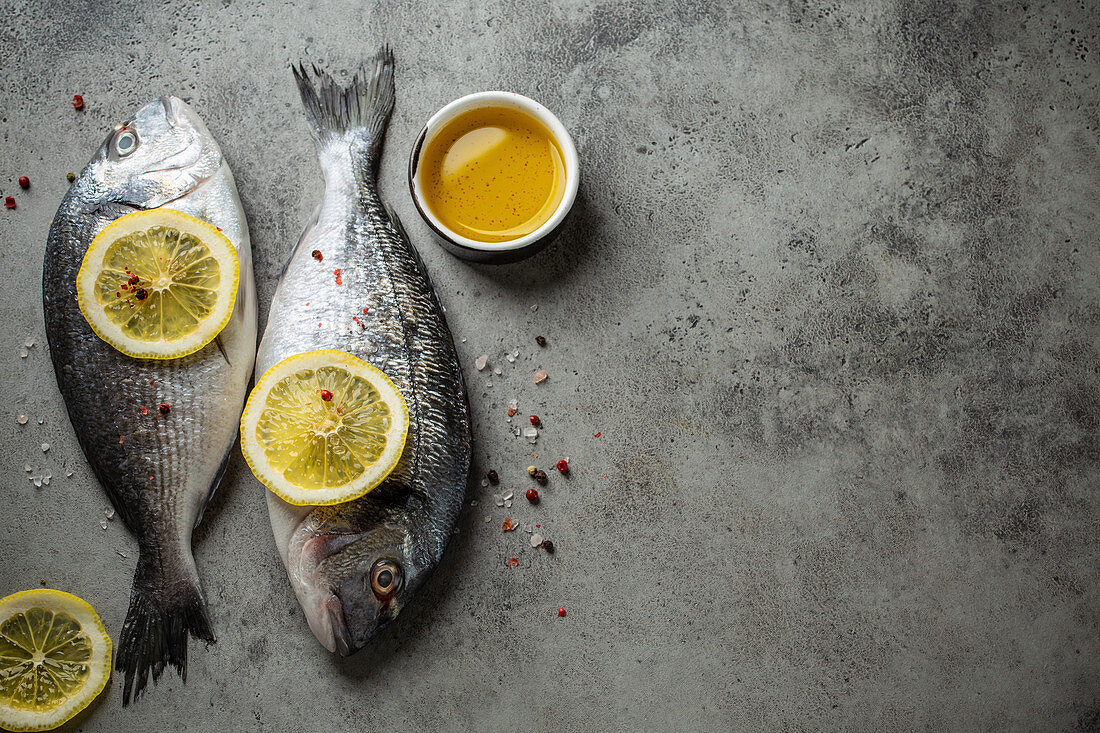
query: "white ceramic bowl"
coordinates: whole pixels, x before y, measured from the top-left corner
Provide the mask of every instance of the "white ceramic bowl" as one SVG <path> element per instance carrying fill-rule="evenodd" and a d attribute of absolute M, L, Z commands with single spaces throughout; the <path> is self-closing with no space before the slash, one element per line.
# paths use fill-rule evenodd
<path fill-rule="evenodd" d="M 432 116 L 416 139 L 410 155 L 409 174 L 410 191 L 417 209 L 442 246 L 456 256 L 473 261 L 495 263 L 513 262 L 529 256 L 545 247 L 559 231 L 575 200 L 579 184 L 579 164 L 576 149 L 569 133 L 555 115 L 538 102 L 517 93 L 498 91 L 484 91 L 464 96 L 446 105 Z M 444 225 L 431 211 L 425 202 L 420 177 L 421 157 L 426 142 L 434 138 L 445 125 L 457 116 L 472 109 L 482 107 L 507 107 L 524 111 L 537 119 L 552 133 L 562 153 L 566 179 L 562 199 L 554 212 L 539 228 L 520 238 L 502 242 L 481 242 L 458 234 Z"/>

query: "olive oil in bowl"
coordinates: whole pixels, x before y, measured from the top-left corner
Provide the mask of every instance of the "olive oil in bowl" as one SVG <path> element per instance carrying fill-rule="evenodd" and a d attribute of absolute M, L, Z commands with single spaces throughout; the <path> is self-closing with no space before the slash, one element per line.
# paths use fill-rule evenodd
<path fill-rule="evenodd" d="M 506 242 L 528 235 L 544 224 L 558 208 L 565 190 L 566 172 L 562 152 L 551 131 L 532 115 L 516 108 L 488 106 L 471 109 L 450 120 L 431 140 L 426 141 L 421 159 L 420 176 L 425 203 L 443 225 L 463 237 L 482 242 Z"/>

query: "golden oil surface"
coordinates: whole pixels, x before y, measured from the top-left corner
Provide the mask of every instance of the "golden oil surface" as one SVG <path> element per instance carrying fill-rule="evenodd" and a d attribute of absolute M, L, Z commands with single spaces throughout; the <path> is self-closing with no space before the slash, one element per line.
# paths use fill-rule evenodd
<path fill-rule="evenodd" d="M 485 107 L 466 111 L 450 121 L 426 144 L 421 159 L 421 184 L 426 205 L 443 224 L 456 233 L 473 240 L 485 242 L 501 242 L 517 239 L 534 231 L 551 217 L 564 195 L 566 174 L 562 153 L 552 133 L 540 121 L 523 111 L 506 107 Z"/>

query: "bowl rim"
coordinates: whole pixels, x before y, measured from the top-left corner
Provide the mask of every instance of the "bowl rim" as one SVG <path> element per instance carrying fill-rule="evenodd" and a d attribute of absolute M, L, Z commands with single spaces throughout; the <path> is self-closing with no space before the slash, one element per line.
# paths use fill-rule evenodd
<path fill-rule="evenodd" d="M 505 252 L 521 249 L 534 243 L 555 231 L 565 218 L 574 203 L 579 186 L 579 160 L 573 140 L 566 128 L 550 110 L 536 101 L 519 93 L 502 91 L 482 91 L 463 96 L 447 104 L 430 117 L 414 143 L 410 156 L 409 179 L 410 188 L 417 210 L 433 230 L 457 245 L 485 252 Z M 535 230 L 517 239 L 501 242 L 484 242 L 459 235 L 441 222 L 426 204 L 420 179 L 421 161 L 425 145 L 449 122 L 460 114 L 473 109 L 492 106 L 508 106 L 528 113 L 544 124 L 554 137 L 561 151 L 566 174 L 565 187 L 561 200 L 551 216 Z"/>

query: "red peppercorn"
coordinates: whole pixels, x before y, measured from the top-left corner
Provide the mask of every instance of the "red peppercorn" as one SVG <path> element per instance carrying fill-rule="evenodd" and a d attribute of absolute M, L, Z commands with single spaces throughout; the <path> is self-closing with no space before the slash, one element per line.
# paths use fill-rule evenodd
<path fill-rule="evenodd" d="M 569 472 L 569 466 L 566 460 L 562 459 L 556 463 L 556 467 L 558 471 L 564 474 Z"/>
<path fill-rule="evenodd" d="M 25 189 L 29 188 L 30 184 L 30 179 L 26 176 L 22 176 L 18 179 L 18 183 L 21 188 Z"/>
<path fill-rule="evenodd" d="M 72 101 L 72 106 L 77 110 L 81 110 L 84 106 L 84 100 L 81 94 L 74 94 Z"/>
<path fill-rule="evenodd" d="M 559 608 L 558 611 L 558 616 L 560 617 L 564 617 L 568 614 L 567 613 L 565 608 Z"/>
<path fill-rule="evenodd" d="M 499 477 L 498 473 L 494 470 L 489 470 L 487 474 L 487 479 L 491 484 L 496 485 L 499 483 Z"/>
<path fill-rule="evenodd" d="M 161 403 L 158 409 L 161 415 L 168 415 L 171 409 L 169 403 Z"/>
<path fill-rule="evenodd" d="M 323 260 L 323 256 L 320 250 L 312 250 L 312 257 L 319 262 Z"/>
<path fill-rule="evenodd" d="M 539 494 L 537 490 L 533 488 L 527 490 L 525 494 L 526 498 L 530 503 L 534 504 L 538 504 L 540 500 Z"/>
<path fill-rule="evenodd" d="M 537 426 L 540 422 L 540 418 L 536 415 L 530 415 L 529 420 L 531 424 Z"/>
<path fill-rule="evenodd" d="M 320 391 L 320 395 L 322 400 L 327 402 L 332 400 L 333 396 L 332 392 L 328 390 L 324 389 Z"/>
<path fill-rule="evenodd" d="M 16 209 L 16 202 L 13 196 L 7 196 L 5 199 L 5 207 L 9 209 Z"/>

